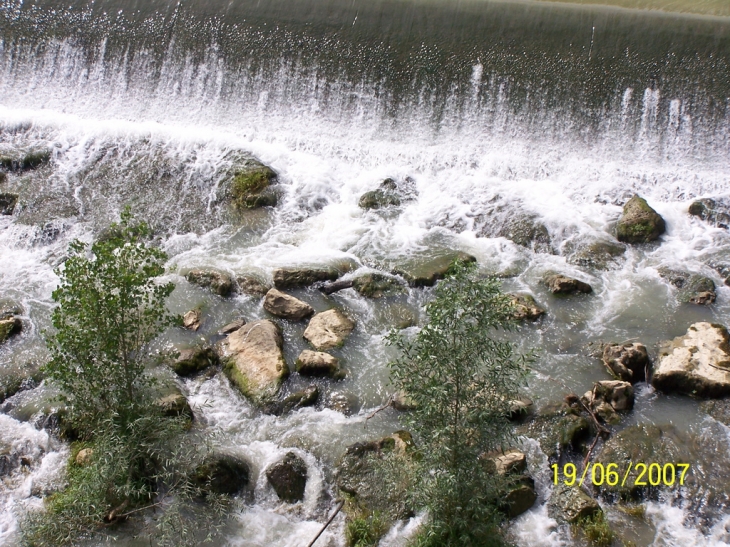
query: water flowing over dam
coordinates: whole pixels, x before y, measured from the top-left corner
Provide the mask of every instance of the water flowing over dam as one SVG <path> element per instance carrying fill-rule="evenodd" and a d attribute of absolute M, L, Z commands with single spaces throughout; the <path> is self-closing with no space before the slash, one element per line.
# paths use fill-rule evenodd
<path fill-rule="evenodd" d="M 594 350 L 603 343 L 642 342 L 656 364 L 659 344 L 685 334 L 693 323 L 730 324 L 730 17 L 533 1 L 447 0 L 95 0 L 0 0 L 0 157 L 32 158 L 3 164 L 0 185 L 0 310 L 15 305 L 24 329 L 0 345 L 0 545 L 18 545 L 21 514 L 61 487 L 71 448 L 47 426 L 54 411 L 53 388 L 32 375 L 49 358 L 43 335 L 51 326 L 52 295 L 71 240 L 94 241 L 128 204 L 136 217 L 150 223 L 156 243 L 169 255 L 165 279 L 177 284 L 168 305 L 177 314 L 200 308 L 205 319 L 197 332 L 171 327 L 155 345 L 155 351 L 218 341 L 220 328 L 241 316 L 250 322 L 269 317 L 259 297 L 241 292 L 223 298 L 185 279 L 191 268 L 210 268 L 232 277 L 253 276 L 268 286 L 277 267 L 338 267 L 348 280 L 365 273 L 383 272 L 406 288 L 394 296 L 370 299 L 349 288 L 326 296 L 314 286 L 290 291 L 318 311 L 344 309 L 357 325 L 345 344 L 331 351 L 347 369 L 345 380 L 308 379 L 293 372 L 281 388 L 286 395 L 316 383 L 320 402 L 280 416 L 263 413 L 219 371 L 175 380 L 195 412 L 195 428 L 251 465 L 251 485 L 211 546 L 304 547 L 314 538 L 339 498 L 335 468 L 351 444 L 384 437 L 401 428 L 393 407 L 371 416 L 391 395 L 388 364 L 396 351 L 384 341 L 390 329 L 422 327 L 432 288 L 408 286 L 403 267 L 458 251 L 474 256 L 482 273 L 498 275 L 506 292 L 532 295 L 547 314 L 509 334 L 520 349 L 538 349 L 524 392 L 540 411 L 611 377 Z M 635 385 L 635 406 L 610 427 L 613 433 L 639 425 L 667 430 L 691 465 L 697 487 L 662 489 L 643 501 L 641 516 L 622 510 L 610 495 L 595 494 L 620 538 L 641 547 L 715 547 L 730 544 L 730 427 L 699 398 L 663 392 L 642 381 Z M 538 494 L 535 506 L 506 525 L 508 536 L 520 547 L 578 547 L 586 540 L 550 512 L 552 454 L 525 428 L 518 439 Z M 277 172 L 277 205 L 234 213 L 225 201 L 225 182 L 241 158 L 255 158 Z M 666 231 L 656 242 L 624 245 L 615 238 L 622 207 L 637 193 L 666 221 Z M 292 451 L 307 464 L 304 501 L 283 503 L 267 481 L 266 470 Z M 557 297 L 541 281 L 551 271 L 591 284 L 592 293 Z M 140 524 L 130 523 L 87 545 L 148 546 Z M 306 344 L 302 322 L 282 320 L 285 359 L 291 368 Z M 394 524 L 379 543 L 384 547 L 404 546 L 424 516 L 417 515 Z M 398 189 L 398 201 L 377 209 L 362 206 L 362 195 L 379 189 L 388 178 Z M 713 284 L 714 302 L 706 305 L 682 300 L 690 278 Z M 338 516 L 317 543 L 321 547 L 346 545 L 344 515 Z M 688 214 L 691 204 L 709 198 L 721 211 L 711 218 Z"/>

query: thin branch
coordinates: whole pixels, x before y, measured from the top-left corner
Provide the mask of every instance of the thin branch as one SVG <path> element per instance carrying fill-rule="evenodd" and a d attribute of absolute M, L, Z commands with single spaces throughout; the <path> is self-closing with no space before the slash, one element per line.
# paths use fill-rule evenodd
<path fill-rule="evenodd" d="M 313 547 L 315 543 L 326 529 L 332 522 L 344 505 L 345 501 L 343 499 L 339 504 L 335 511 L 319 532 L 315 538 L 309 543 L 308 547 Z"/>
<path fill-rule="evenodd" d="M 385 410 L 393 405 L 395 396 L 391 395 L 385 405 L 384 405 L 377 409 L 365 419 L 364 427 L 367 428 L 368 421 L 379 413 Z"/>

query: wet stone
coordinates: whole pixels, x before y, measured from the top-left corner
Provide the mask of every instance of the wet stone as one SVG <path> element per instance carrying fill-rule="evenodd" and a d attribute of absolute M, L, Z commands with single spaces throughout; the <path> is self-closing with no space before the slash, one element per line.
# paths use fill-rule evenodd
<path fill-rule="evenodd" d="M 248 486 L 250 474 L 249 465 L 243 460 L 235 456 L 227 454 L 217 454 L 209 457 L 195 470 L 194 479 L 198 486 L 204 490 L 217 494 L 234 495 L 239 493 Z"/>
<path fill-rule="evenodd" d="M 212 348 L 207 347 L 203 348 L 190 348 L 182 350 L 172 366 L 173 371 L 182 377 L 191 376 L 211 366 L 215 366 L 219 364 L 219 358 Z"/>
<path fill-rule="evenodd" d="M 0 215 L 12 215 L 18 202 L 18 195 L 14 194 L 4 193 L 0 193 Z"/>
<path fill-rule="evenodd" d="M 355 328 L 355 323 L 339 310 L 334 309 L 316 314 L 310 321 L 303 335 L 303 336 L 317 351 L 323 351 L 342 346 L 347 338 Z"/>
<path fill-rule="evenodd" d="M 604 348 L 602 356 L 602 361 L 610 373 L 621 380 L 634 384 L 646 380 L 647 373 L 651 365 L 646 346 L 635 342 L 634 343 L 614 344 L 607 344 Z"/>
<path fill-rule="evenodd" d="M 593 291 L 592 287 L 586 283 L 560 274 L 550 273 L 546 273 L 542 280 L 543 284 L 547 286 L 551 293 L 561 295 L 581 293 L 592 293 Z"/>
<path fill-rule="evenodd" d="M 344 372 L 340 368 L 339 360 L 333 356 L 323 352 L 317 352 L 309 350 L 303 350 L 296 361 L 296 371 L 303 376 L 325 376 L 338 379 L 344 377 Z"/>
<path fill-rule="evenodd" d="M 224 297 L 229 295 L 233 288 L 233 283 L 229 275 L 215 270 L 207 269 L 194 269 L 186 274 L 186 279 L 191 283 L 205 288 L 209 288 L 215 293 Z"/>
<path fill-rule="evenodd" d="M 202 319 L 202 315 L 200 310 L 196 309 L 195 310 L 191 310 L 184 314 L 182 321 L 183 327 L 189 330 L 196 331 L 200 328 Z"/>
<path fill-rule="evenodd" d="M 237 290 L 240 293 L 252 296 L 265 296 L 267 292 L 272 288 L 254 276 L 239 276 L 236 278 Z"/>
<path fill-rule="evenodd" d="M 320 395 L 319 388 L 315 385 L 309 385 L 306 389 L 293 393 L 282 400 L 269 403 L 263 407 L 263 412 L 267 414 L 278 415 L 283 415 L 298 409 L 313 406 L 317 403 Z"/>
<path fill-rule="evenodd" d="M 303 459 L 298 456 L 293 452 L 289 452 L 281 461 L 269 468 L 266 472 L 267 479 L 280 499 L 288 503 L 295 503 L 303 500 L 306 487 L 307 477 L 307 466 Z"/>
<path fill-rule="evenodd" d="M 636 195 L 625 204 L 622 215 L 618 222 L 616 235 L 618 240 L 622 242 L 634 244 L 639 243 L 646 243 L 657 240 L 666 230 L 666 225 L 664 219 L 652 208 L 648 204 L 644 199 Z"/>
<path fill-rule="evenodd" d="M 534 298 L 530 295 L 525 294 L 523 295 L 508 295 L 511 297 L 514 308 L 514 318 L 519 321 L 524 320 L 535 321 L 544 315 L 547 312 L 537 304 Z"/>
<path fill-rule="evenodd" d="M 278 289 L 283 289 L 305 287 L 313 285 L 314 283 L 328 281 L 335 281 L 342 274 L 335 268 L 314 268 L 302 267 L 300 268 L 279 268 L 274 271 L 273 276 L 274 286 Z"/>
<path fill-rule="evenodd" d="M 290 295 L 273 288 L 266 294 L 263 306 L 265 310 L 274 315 L 286 319 L 297 321 L 302 320 L 314 314 L 314 309 L 308 304 Z"/>

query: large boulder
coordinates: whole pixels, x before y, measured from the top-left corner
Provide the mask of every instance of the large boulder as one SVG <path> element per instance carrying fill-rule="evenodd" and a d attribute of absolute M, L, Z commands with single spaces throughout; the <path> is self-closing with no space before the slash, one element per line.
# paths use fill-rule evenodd
<path fill-rule="evenodd" d="M 526 294 L 519 295 L 515 294 L 510 295 L 514 310 L 513 316 L 517 321 L 526 320 L 535 321 L 544 315 L 547 312 L 537 304 L 533 296 Z"/>
<path fill-rule="evenodd" d="M 534 212 L 522 208 L 506 202 L 497 197 L 494 201 L 485 207 L 481 207 L 478 213 L 474 215 L 473 229 L 478 237 L 485 237 L 492 238 L 503 237 L 518 245 L 540 253 L 554 253 L 554 248 L 550 232 L 547 227 Z"/>
<path fill-rule="evenodd" d="M 236 288 L 238 293 L 254 296 L 265 296 L 271 287 L 266 284 L 260 279 L 257 277 L 248 275 L 236 276 Z"/>
<path fill-rule="evenodd" d="M 452 269 L 456 262 L 469 263 L 476 262 L 476 258 L 470 254 L 459 251 L 444 251 L 435 255 L 413 256 L 393 270 L 393 274 L 400 275 L 413 287 L 433 286 L 439 279 L 443 279 Z"/>
<path fill-rule="evenodd" d="M 307 481 L 307 466 L 303 459 L 298 456 L 293 452 L 289 452 L 282 460 L 269 468 L 266 472 L 267 479 L 280 499 L 288 503 L 294 503 L 303 500 Z"/>
<path fill-rule="evenodd" d="M 576 524 L 582 520 L 600 514 L 602 510 L 598 502 L 587 494 L 577 486 L 568 486 L 562 483 L 555 486 L 548 502 L 548 515 L 559 522 L 564 523 Z"/>
<path fill-rule="evenodd" d="M 339 310 L 334 309 L 316 314 L 310 321 L 303 335 L 303 336 L 317 351 L 323 351 L 341 346 L 353 330 L 356 324 Z"/>
<path fill-rule="evenodd" d="M 658 389 L 668 392 L 675 392 L 711 398 L 718 398 L 730 395 L 730 334 L 725 326 L 704 322 L 691 325 L 686 334 L 660 345 L 658 362 L 653 373 L 652 384 Z"/>
<path fill-rule="evenodd" d="M 524 477 L 514 485 L 509 487 L 503 496 L 503 501 L 506 507 L 508 518 L 515 518 L 529 510 L 533 506 L 537 499 L 537 494 L 534 487 L 534 481 L 528 477 Z"/>
<path fill-rule="evenodd" d="M 604 348 L 602 356 L 602 360 L 609 372 L 619 379 L 633 384 L 645 381 L 647 377 L 647 372 L 650 370 L 651 364 L 648 354 L 647 348 L 642 344 L 634 342 L 628 342 L 621 344 L 607 344 Z"/>
<path fill-rule="evenodd" d="M 186 274 L 186 279 L 191 283 L 205 288 L 209 288 L 215 293 L 221 296 L 228 296 L 233 289 L 233 282 L 230 276 L 225 273 L 210 269 L 194 269 Z"/>
<path fill-rule="evenodd" d="M 644 199 L 635 194 L 624 206 L 622 215 L 617 224 L 617 239 L 622 242 L 634 244 L 635 243 L 645 243 L 653 241 L 659 238 L 666 230 L 666 225 L 664 219 L 653 209 L 648 204 Z"/>
<path fill-rule="evenodd" d="M 581 452 L 585 450 L 587 441 L 591 433 L 591 425 L 588 421 L 580 412 L 564 403 L 559 404 L 549 404 L 539 410 L 532 419 L 518 427 L 517 434 L 526 435 L 537 440 L 543 451 L 551 461 L 556 460 L 563 455 L 571 451 Z"/>
<path fill-rule="evenodd" d="M 320 268 L 300 267 L 296 268 L 292 267 L 290 268 L 279 268 L 274 271 L 273 276 L 274 286 L 278 289 L 285 289 L 303 287 L 309 286 L 317 282 L 328 281 L 333 281 L 337 279 L 341 276 L 341 272 L 336 268 Z"/>
<path fill-rule="evenodd" d="M 189 420 L 194 419 L 194 414 L 185 395 L 178 389 L 178 390 L 158 398 L 154 402 L 155 405 L 160 408 L 165 417 L 174 417 L 183 416 Z"/>
<path fill-rule="evenodd" d="M 696 216 L 705 221 L 716 226 L 727 229 L 730 227 L 730 204 L 716 200 L 707 198 L 695 201 L 690 206 L 688 211 L 690 215 Z"/>
<path fill-rule="evenodd" d="M 340 368 L 339 360 L 330 354 L 308 350 L 304 350 L 300 354 L 296 361 L 296 371 L 303 376 L 326 376 L 336 378 L 344 378 L 344 372 Z"/>
<path fill-rule="evenodd" d="M 272 185 L 277 177 L 277 173 L 270 168 L 254 160 L 249 160 L 245 165 L 233 171 L 227 190 L 234 207 L 239 210 L 243 210 L 276 205 L 278 201 L 278 196 Z"/>
<path fill-rule="evenodd" d="M 714 283 L 710 278 L 696 274 L 664 268 L 658 268 L 658 273 L 671 284 L 679 289 L 677 297 L 680 302 L 704 305 L 712 304 L 716 298 L 716 288 Z"/>
<path fill-rule="evenodd" d="M 551 293 L 563 295 L 568 294 L 584 293 L 588 294 L 593 292 L 592 287 L 587 283 L 559 274 L 549 272 L 542 278 L 542 283 L 547 286 Z"/>
<path fill-rule="evenodd" d="M 363 296 L 371 298 L 380 298 L 387 295 L 400 293 L 404 292 L 404 288 L 398 280 L 393 277 L 387 275 L 376 273 L 369 273 L 355 278 L 352 282 L 352 286 L 357 292 Z"/>
<path fill-rule="evenodd" d="M 268 402 L 276 395 L 283 380 L 287 376 L 289 371 L 283 356 L 283 338 L 279 326 L 270 320 L 260 320 L 247 324 L 228 336 L 221 344 L 221 352 L 226 363 L 225 371 L 236 387 L 245 395 L 259 403 Z"/>
<path fill-rule="evenodd" d="M 212 348 L 208 347 L 196 347 L 183 349 L 179 354 L 176 360 L 172 363 L 171 368 L 179 375 L 184 377 L 191 376 L 209 367 L 219 364 L 219 360 L 218 356 Z"/>
<path fill-rule="evenodd" d="M 194 480 L 202 490 L 217 494 L 234 495 L 239 493 L 249 485 L 250 470 L 249 465 L 242 459 L 229 454 L 215 454 L 210 456 L 200 465 L 195 469 Z"/>
<path fill-rule="evenodd" d="M 12 215 L 14 211 L 18 201 L 18 194 L 0 193 L 0 215 Z"/>
<path fill-rule="evenodd" d="M 308 304 L 292 296 L 282 292 L 272 287 L 266 295 L 263 306 L 266 311 L 278 317 L 297 321 L 302 320 L 313 315 L 315 310 Z"/>

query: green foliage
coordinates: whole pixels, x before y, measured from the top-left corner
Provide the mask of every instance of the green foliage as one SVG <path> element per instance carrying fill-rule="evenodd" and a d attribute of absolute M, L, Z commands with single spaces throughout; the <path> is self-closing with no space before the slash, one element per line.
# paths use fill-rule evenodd
<path fill-rule="evenodd" d="M 146 246 L 144 240 L 150 233 L 145 223 L 132 223 L 130 210 L 124 210 L 121 225 L 113 226 L 108 237 L 89 246 L 76 240 L 70 246 L 70 256 L 58 273 L 61 283 L 52 296 L 58 304 L 51 317 L 56 332 L 48 341 L 52 359 L 45 367 L 46 376 L 61 388 L 73 428 L 85 437 L 90 437 L 101 422 L 114 416 L 124 422 L 132 421 L 143 412 L 152 382 L 145 372 L 148 361 L 144 347 L 174 320 L 165 310 L 165 300 L 173 290 L 173 284 L 158 284 L 154 279 L 164 273 L 165 254 L 161 250 Z"/>
<path fill-rule="evenodd" d="M 231 191 L 233 198 L 233 202 L 238 209 L 244 209 L 270 205 L 275 205 L 277 200 L 272 196 L 261 195 L 268 188 L 272 180 L 276 175 L 272 170 L 266 167 L 262 167 L 255 169 L 236 173 L 234 176 Z"/>
<path fill-rule="evenodd" d="M 615 535 L 611 529 L 604 513 L 602 511 L 590 516 L 579 520 L 575 526 L 582 531 L 592 546 L 597 547 L 610 547 L 614 541 Z"/>
<path fill-rule="evenodd" d="M 422 546 L 458 546 L 462 547 L 498 545 L 502 543 L 498 528 L 500 517 L 498 510 L 501 478 L 489 471 L 484 461 L 485 453 L 505 447 L 512 435 L 509 420 L 510 401 L 518 398 L 518 389 L 522 385 L 530 357 L 518 354 L 512 344 L 504 339 L 501 332 L 512 327 L 514 310 L 509 296 L 503 294 L 496 279 L 478 279 L 473 265 L 457 263 L 450 275 L 436 287 L 434 300 L 426 307 L 430 320 L 412 341 L 396 333 L 390 334 L 389 341 L 400 349 L 402 355 L 390 364 L 393 385 L 413 401 L 415 410 L 404 415 L 403 420 L 418 442 L 420 472 L 413 492 L 415 505 L 429 510 L 430 522 L 416 542 Z"/>
<path fill-rule="evenodd" d="M 388 529 L 388 524 L 380 512 L 375 512 L 365 516 L 360 516 L 348 521 L 346 529 L 346 538 L 348 547 L 376 547 L 380 539 Z"/>

